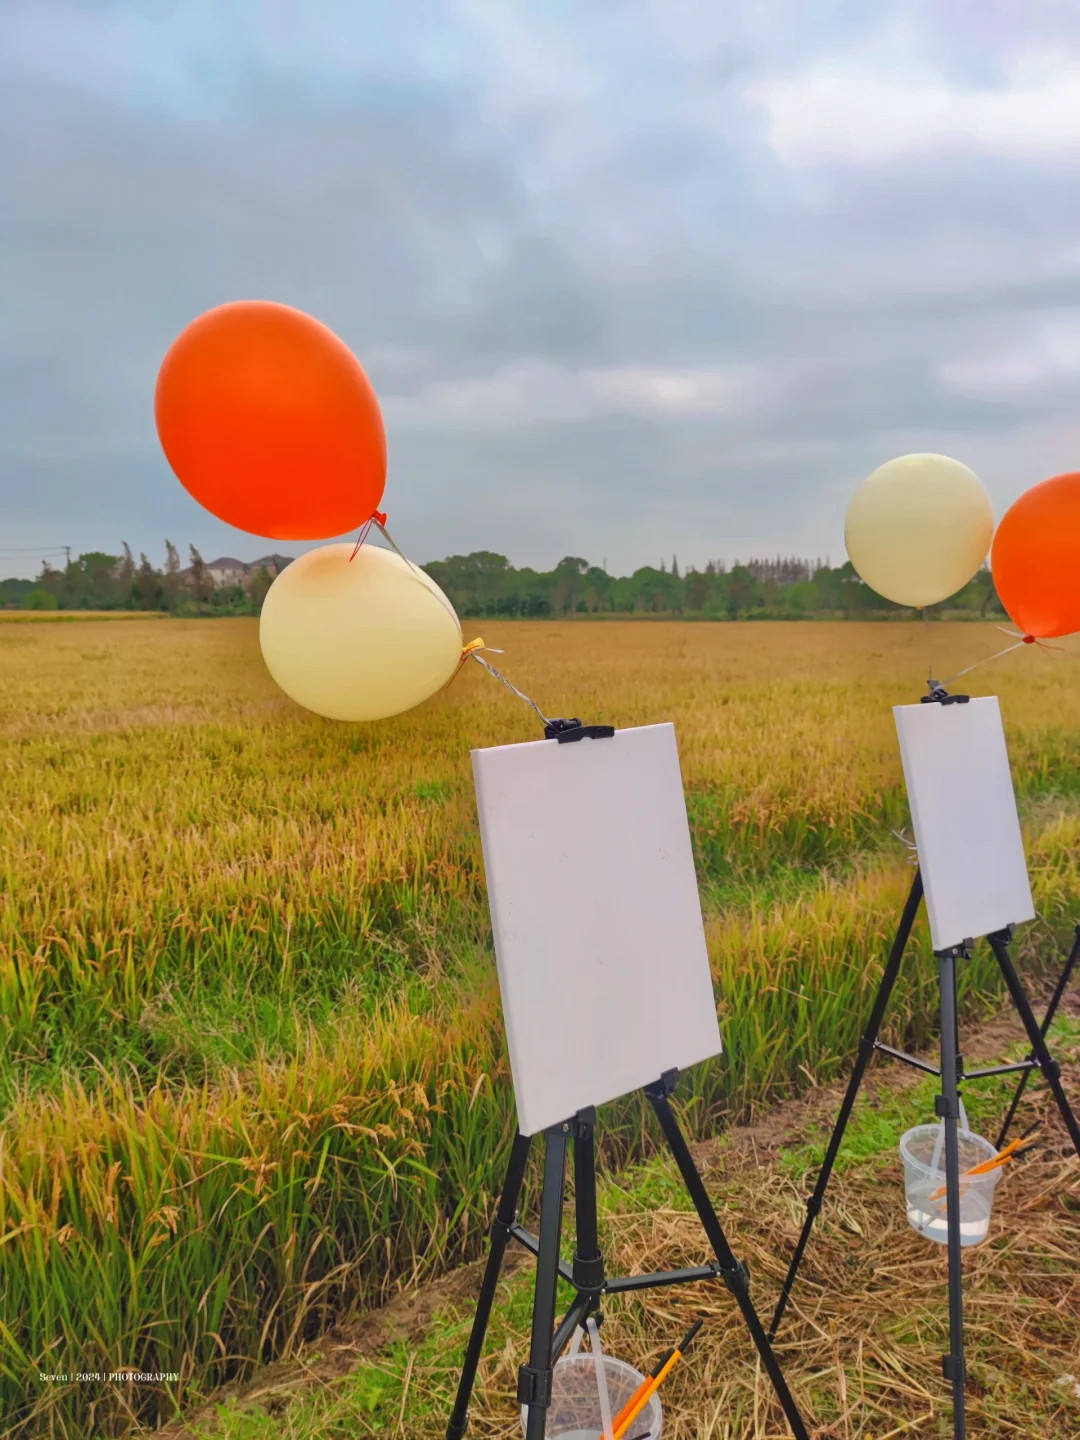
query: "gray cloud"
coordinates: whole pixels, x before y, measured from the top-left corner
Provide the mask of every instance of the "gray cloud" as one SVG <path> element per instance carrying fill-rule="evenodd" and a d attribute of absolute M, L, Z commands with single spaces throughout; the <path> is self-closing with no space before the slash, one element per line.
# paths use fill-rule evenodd
<path fill-rule="evenodd" d="M 396 538 L 421 559 L 480 545 L 544 566 L 571 551 L 626 568 L 678 550 L 684 562 L 766 548 L 841 554 L 843 509 L 856 480 L 893 453 L 943 448 L 981 471 L 999 509 L 1029 483 L 1080 462 L 1072 396 L 1080 363 L 1080 100 L 1046 108 L 1039 95 L 1067 96 L 1080 72 L 1073 36 L 1050 4 L 1032 6 L 1027 27 L 991 5 L 976 48 L 961 17 L 944 27 L 930 7 L 896 2 L 882 18 L 843 29 L 825 4 L 717 7 L 689 0 L 600 5 L 561 22 L 554 8 L 462 0 L 456 7 L 313 5 L 302 22 L 288 6 L 225 14 L 211 6 L 68 5 L 42 0 L 0 14 L 0 544 L 161 549 L 162 538 L 248 555 L 260 545 L 205 516 L 171 476 L 155 442 L 151 401 L 158 362 L 174 336 L 200 310 L 228 299 L 261 295 L 310 309 L 353 345 L 382 395 L 390 438 L 389 508 Z"/>

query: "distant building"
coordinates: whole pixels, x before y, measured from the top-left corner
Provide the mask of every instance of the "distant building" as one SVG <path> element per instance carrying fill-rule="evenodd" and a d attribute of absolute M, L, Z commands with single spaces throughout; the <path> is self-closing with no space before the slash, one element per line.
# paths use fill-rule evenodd
<path fill-rule="evenodd" d="M 264 566 L 272 579 L 292 562 L 293 557 L 277 554 L 270 554 L 247 563 L 233 557 L 220 557 L 206 564 L 206 573 L 215 586 L 245 586 Z M 182 579 L 190 580 L 193 571 L 189 567 L 179 573 Z"/>
<path fill-rule="evenodd" d="M 216 586 L 244 584 L 248 576 L 248 566 L 240 560 L 230 557 L 222 557 L 207 563 L 206 569 L 209 577 Z"/>
<path fill-rule="evenodd" d="M 257 573 L 260 568 L 265 567 L 272 578 L 278 574 L 291 563 L 294 557 L 277 554 L 271 554 L 250 562 L 248 569 L 251 575 Z"/>

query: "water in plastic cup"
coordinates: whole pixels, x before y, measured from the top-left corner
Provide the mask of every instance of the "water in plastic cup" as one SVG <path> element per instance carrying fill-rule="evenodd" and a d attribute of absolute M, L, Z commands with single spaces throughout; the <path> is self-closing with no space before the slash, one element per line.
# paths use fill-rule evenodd
<path fill-rule="evenodd" d="M 905 1192 L 908 1221 L 919 1234 L 937 1243 L 948 1244 L 946 1195 L 930 1198 L 945 1185 L 945 1158 L 940 1139 L 942 1133 L 940 1123 L 913 1127 L 900 1139 L 900 1153 L 904 1168 Z M 959 1165 L 961 1174 L 960 1219 L 960 1242 L 964 1247 L 980 1244 L 988 1235 L 994 1189 L 1002 1174 L 1000 1167 L 980 1176 L 964 1178 L 964 1172 L 994 1157 L 998 1152 L 988 1140 L 961 1129 L 958 1133 Z"/>

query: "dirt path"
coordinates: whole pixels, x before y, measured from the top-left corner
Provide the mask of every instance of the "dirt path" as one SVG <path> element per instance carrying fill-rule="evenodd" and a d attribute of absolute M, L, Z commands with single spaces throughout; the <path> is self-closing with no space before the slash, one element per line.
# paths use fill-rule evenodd
<path fill-rule="evenodd" d="M 887 1351 L 880 1324 L 882 1307 L 922 1314 L 944 1284 L 943 1254 L 932 1253 L 908 1231 L 890 1181 L 896 1177 L 880 1168 L 871 1175 L 848 1172 L 836 1179 L 811 1248 L 787 1335 L 793 1384 L 812 1391 L 824 1357 L 843 1399 L 843 1418 L 813 1431 L 820 1440 L 853 1440 L 854 1436 L 931 1434 L 902 1420 L 896 1430 L 855 1428 L 847 1409 L 847 1367 L 862 1378 L 864 1407 L 887 1410 L 889 1400 L 868 1400 L 878 1382 L 865 1374 L 871 1364 L 886 1371 L 907 1367 L 897 1383 L 913 1402 L 929 1404 L 926 1420 L 944 1400 L 938 1349 L 923 1374 L 915 1373 L 906 1341 L 902 1361 Z M 831 1127 L 843 1088 L 833 1085 L 774 1108 L 753 1125 L 733 1127 L 723 1138 L 692 1147 L 716 1197 L 726 1202 L 741 1245 L 748 1247 L 764 1308 L 775 1295 L 803 1216 L 798 1192 L 783 1170 L 780 1153 Z M 355 1366 L 397 1340 L 422 1341 L 437 1311 L 470 1304 L 478 1289 L 480 1262 L 396 1297 L 382 1309 L 343 1319 L 292 1359 L 263 1368 L 245 1384 L 224 1387 L 189 1420 L 209 1427 L 218 1405 L 281 1416 L 300 1392 L 339 1383 Z M 1016 1168 L 1012 1225 L 1019 1252 L 1053 1242 L 1060 1205 L 1072 1214 L 1075 1243 L 1080 1240 L 1080 1163 L 1071 1158 L 1060 1123 L 1050 1121 L 1053 1139 L 1043 1159 Z M 1080 1242 L 1067 1246 L 1076 1264 L 1053 1279 L 1053 1295 L 1033 1276 L 1013 1276 L 988 1246 L 974 1253 L 969 1270 L 996 1271 L 1000 1286 L 988 1281 L 1002 1328 L 1007 1330 L 1009 1296 L 1019 1297 L 1015 1325 L 1027 1324 L 1025 1344 L 1039 1348 L 1039 1329 L 1030 1327 L 1030 1300 L 1045 1293 L 1049 1307 L 1080 1313 Z M 637 1268 L 701 1262 L 681 1255 L 687 1247 L 701 1250 L 695 1217 L 667 1211 L 618 1223 L 613 1261 Z M 1020 1038 L 1018 1022 L 1010 1012 L 964 1034 L 964 1055 L 994 1058 Z M 904 1066 L 878 1063 L 873 1067 L 860 1103 L 876 1107 L 925 1078 Z M 890 1267 L 888 1251 L 872 1266 L 852 1251 L 851 1237 L 879 1237 L 891 1226 L 898 1246 L 922 1245 L 916 1264 Z M 479 1437 L 512 1433 L 481 1403 L 469 1435 Z M 732 1378 L 718 1365 L 704 1362 L 710 1394 L 734 1395 Z M 501 1392 L 513 1389 L 510 1365 L 496 1359 L 488 1365 L 488 1381 Z M 1069 1054 L 1064 1075 L 1073 1095 L 1080 1096 L 1080 1055 Z M 187 1423 L 156 1432 L 160 1440 L 193 1440 Z M 715 1432 L 687 1427 L 678 1413 L 671 1428 L 673 1438 Z M 972 1434 L 1034 1434 L 1009 1421 L 1004 1429 L 979 1430 L 977 1419 Z M 754 1435 L 787 1433 L 754 1419 Z M 975 1334 L 986 1321 L 976 1305 L 969 1322 Z M 508 1262 L 516 1268 L 532 1261 L 516 1250 Z M 1056 1356 L 1062 1345 L 1057 1331 L 1045 1341 Z M 1065 1009 L 1080 1015 L 1080 997 L 1069 997 Z M 759 1406 L 767 1418 L 769 1396 Z"/>

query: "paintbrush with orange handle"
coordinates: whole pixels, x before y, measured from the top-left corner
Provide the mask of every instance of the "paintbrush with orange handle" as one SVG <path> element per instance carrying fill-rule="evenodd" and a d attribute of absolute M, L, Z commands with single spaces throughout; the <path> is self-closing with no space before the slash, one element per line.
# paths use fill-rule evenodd
<path fill-rule="evenodd" d="M 700 1318 L 692 1325 L 678 1345 L 670 1352 L 666 1361 L 638 1390 L 634 1398 L 620 1413 L 620 1422 L 614 1430 L 614 1440 L 623 1440 L 629 1427 L 645 1407 L 655 1392 L 688 1347 L 704 1323 Z"/>
<path fill-rule="evenodd" d="M 964 1172 L 960 1176 L 961 1181 L 988 1173 L 1011 1160 L 1013 1154 L 1023 1142 L 1018 1138 L 996 1155 Z M 946 1193 L 947 1186 L 940 1186 L 929 1198 L 933 1200 L 938 1198 Z"/>
<path fill-rule="evenodd" d="M 1032 1148 L 1034 1144 L 1024 1144 L 1027 1134 L 1011 1142 L 996 1155 L 960 1175 L 961 1182 L 987 1174 L 1012 1160 Z M 942 1186 L 928 1198 L 935 1200 L 946 1194 L 947 1186 Z"/>

